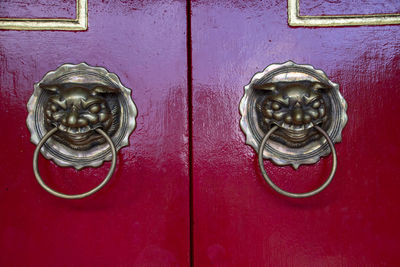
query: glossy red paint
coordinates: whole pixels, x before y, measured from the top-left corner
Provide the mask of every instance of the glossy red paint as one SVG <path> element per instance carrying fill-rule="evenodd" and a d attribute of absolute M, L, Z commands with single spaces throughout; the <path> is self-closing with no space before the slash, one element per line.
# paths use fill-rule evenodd
<path fill-rule="evenodd" d="M 23 1 L 19 0 L 2 0 L 0 7 L 0 18 L 66 18 L 70 19 L 76 17 L 76 0 L 49 1 L 47 0 L 27 0 Z"/>
<path fill-rule="evenodd" d="M 193 208 L 194 216 L 193 237 L 195 266 L 399 266 L 400 214 L 399 204 L 400 168 L 398 163 L 400 143 L 399 117 L 400 107 L 400 26 L 378 26 L 322 28 L 292 28 L 287 25 L 287 1 L 227 1 L 205 0 L 192 2 L 193 118 Z M 343 142 L 336 145 L 338 156 L 338 169 L 334 180 L 325 191 L 310 199 L 289 199 L 274 192 L 263 179 L 258 169 L 256 152 L 244 143 L 244 135 L 240 129 L 238 105 L 243 93 L 243 88 L 255 73 L 274 63 L 282 63 L 288 60 L 308 64 L 325 71 L 331 80 L 340 84 L 340 90 L 347 101 L 349 121 L 343 132 Z M 296 172 L 289 167 L 278 167 L 269 162 L 264 163 L 275 182 L 285 189 L 296 192 L 302 192 L 318 187 L 329 174 L 331 163 L 330 156 L 311 166 L 302 166 Z M 352 1 L 360 10 L 364 1 Z M 315 7 L 316 15 L 323 11 Z"/>
<path fill-rule="evenodd" d="M 354 14 L 358 15 L 363 14 L 381 14 L 400 13 L 400 2 L 396 0 L 371 0 L 365 1 L 343 0 L 299 0 L 300 15 L 312 15 L 316 16 L 325 15 L 350 15 Z"/>
<path fill-rule="evenodd" d="M 193 91 L 187 89 L 186 50 L 186 7 L 183 1 L 89 1 L 89 30 L 84 32 L 29 31 L 0 31 L 0 126 L 0 167 L 3 177 L 0 181 L 0 266 L 188 266 L 191 248 L 193 266 L 396 266 L 400 264 L 398 252 L 400 214 L 398 193 L 400 170 L 396 161 L 400 144 L 398 122 L 400 91 L 399 26 L 320 28 L 292 28 L 287 25 L 286 1 L 217 1 L 206 0 L 192 2 L 192 37 Z M 104 67 L 119 75 L 123 84 L 132 89 L 133 98 L 138 108 L 137 128 L 130 139 L 130 145 L 120 151 L 115 175 L 104 189 L 87 199 L 71 201 L 58 199 L 45 192 L 35 181 L 32 170 L 33 145 L 29 142 L 30 135 L 25 124 L 27 102 L 33 91 L 33 83 L 39 81 L 45 73 L 66 62 L 75 63 L 83 62 Z M 336 145 L 339 159 L 338 171 L 331 185 L 320 194 L 309 199 L 288 199 L 273 192 L 261 177 L 255 152 L 244 144 L 244 136 L 240 129 L 238 105 L 245 86 L 254 73 L 273 63 L 290 60 L 323 69 L 333 81 L 338 82 L 349 105 L 349 121 L 343 132 L 343 142 Z M 110 163 L 96 169 L 76 170 L 61 168 L 41 158 L 39 164 L 42 175 L 50 186 L 67 193 L 78 193 L 94 186 L 105 176 Z M 329 175 L 331 160 L 329 156 L 313 166 L 303 166 L 297 171 L 266 162 L 267 169 L 277 184 L 288 190 L 300 192 L 317 187 Z M 325 10 L 326 5 L 308 7 L 309 14 L 340 13 L 341 9 Z M 189 241 L 189 204 L 192 200 L 192 248 Z M 33 16 L 42 16 L 42 11 L 30 5 Z M 65 11 L 55 11 L 49 17 L 65 17 Z M 193 175 L 191 200 L 189 196 L 189 178 L 191 170 Z M 368 5 L 360 13 L 368 14 L 373 6 Z M 355 6 L 362 7 L 363 0 L 357 0 Z M 192 120 L 191 130 L 187 122 L 188 118 Z M 192 104 L 192 110 L 188 109 L 187 101 Z M 193 152 L 189 161 L 190 144 Z"/>
<path fill-rule="evenodd" d="M 0 31 L 0 126 L 0 171 L 3 175 L 0 184 L 0 266 L 189 266 L 189 194 L 188 155 L 186 33 L 186 1 L 133 1 L 89 1 L 89 30 L 82 32 L 43 31 Z M 33 84 L 41 79 L 45 73 L 64 63 L 81 63 L 106 67 L 109 71 L 117 74 L 124 85 L 132 89 L 132 95 L 138 109 L 137 127 L 130 139 L 130 145 L 119 152 L 116 172 L 107 186 L 90 198 L 74 201 L 55 198 L 43 190 L 35 180 L 32 168 L 32 158 L 35 147 L 30 141 L 30 134 L 25 123 L 27 115 L 26 103 L 33 92 Z M 46 182 L 65 193 L 80 193 L 94 186 L 107 174 L 109 163 L 98 169 L 87 169 L 79 171 L 59 167 L 41 157 L 39 167 Z M 63 15 L 55 12 L 49 15 L 55 17 Z"/>

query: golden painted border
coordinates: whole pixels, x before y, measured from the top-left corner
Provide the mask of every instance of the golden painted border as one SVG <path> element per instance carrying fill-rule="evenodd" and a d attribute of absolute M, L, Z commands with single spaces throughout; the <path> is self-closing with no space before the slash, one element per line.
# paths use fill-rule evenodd
<path fill-rule="evenodd" d="M 24 18 L 0 18 L 0 29 L 7 30 L 57 30 L 76 31 L 80 31 L 87 30 L 88 20 L 88 13 L 87 0 L 76 0 L 76 19 L 66 19 L 48 18 L 44 19 Z"/>
<path fill-rule="evenodd" d="M 360 15 L 339 15 L 317 16 L 300 16 L 299 0 L 288 0 L 288 23 L 290 26 L 305 27 L 325 27 L 348 26 L 375 25 L 387 25 L 400 24 L 400 13 L 386 14 Z"/>

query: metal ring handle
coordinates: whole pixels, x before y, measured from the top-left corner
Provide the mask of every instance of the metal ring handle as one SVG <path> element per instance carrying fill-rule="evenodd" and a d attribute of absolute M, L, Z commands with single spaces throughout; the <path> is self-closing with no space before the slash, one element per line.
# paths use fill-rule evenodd
<path fill-rule="evenodd" d="M 70 195 L 61 193 L 54 190 L 47 186 L 42 179 L 39 173 L 38 168 L 38 156 L 41 148 L 44 144 L 44 143 L 59 129 L 55 127 L 44 136 L 40 141 L 35 150 L 33 158 L 33 168 L 36 179 L 41 186 L 48 192 L 53 195 L 61 198 L 70 199 L 80 199 L 91 195 L 100 190 L 109 181 L 115 170 L 116 162 L 116 150 L 114 145 L 112 141 L 108 135 L 104 131 L 100 129 L 95 130 L 104 137 L 109 144 L 111 149 L 112 155 L 112 160 L 110 169 L 106 177 L 98 186 L 87 192 L 80 194 Z"/>
<path fill-rule="evenodd" d="M 333 158 L 332 169 L 330 174 L 327 180 L 318 188 L 312 191 L 304 193 L 292 193 L 284 190 L 280 188 L 275 184 L 272 181 L 266 172 L 264 167 L 263 160 L 263 153 L 264 147 L 271 134 L 277 130 L 279 126 L 273 126 L 267 133 L 263 139 L 259 148 L 258 153 L 258 160 L 259 164 L 263 177 L 270 186 L 277 192 L 288 197 L 297 198 L 303 198 L 312 196 L 319 193 L 327 187 L 332 180 L 335 174 L 337 167 L 337 158 L 336 151 L 332 142 L 328 135 L 323 129 L 318 126 L 313 127 L 320 132 L 326 139 L 331 149 Z"/>

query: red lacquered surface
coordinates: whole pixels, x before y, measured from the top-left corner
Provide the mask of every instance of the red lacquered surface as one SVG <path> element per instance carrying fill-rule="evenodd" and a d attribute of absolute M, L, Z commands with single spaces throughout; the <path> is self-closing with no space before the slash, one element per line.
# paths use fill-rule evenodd
<path fill-rule="evenodd" d="M 396 0 L 370 0 L 364 1 L 342 0 L 299 0 L 300 14 L 303 15 L 312 15 L 316 16 L 325 15 L 349 15 L 354 14 L 358 15 L 363 14 L 377 14 L 400 13 L 400 2 Z"/>
<path fill-rule="evenodd" d="M 400 183 L 399 149 L 400 75 L 400 26 L 321 28 L 292 28 L 287 25 L 287 1 L 208 1 L 192 2 L 193 96 L 193 140 L 194 262 L 198 266 L 399 266 L 400 215 L 398 190 Z M 240 128 L 238 106 L 243 93 L 243 86 L 247 84 L 254 73 L 262 70 L 271 63 L 281 63 L 288 60 L 308 64 L 325 71 L 331 80 L 339 83 L 341 92 L 347 101 L 349 121 L 343 132 L 343 142 L 336 145 L 338 156 L 338 169 L 333 181 L 325 191 L 309 199 L 289 199 L 274 192 L 263 179 L 258 168 L 255 150 L 244 144 L 245 138 Z M 278 167 L 269 162 L 264 163 L 274 181 L 287 191 L 300 192 L 317 188 L 330 172 L 331 158 L 326 158 L 312 166 L 302 166 L 296 172 L 289 167 Z M 361 8 L 364 1 L 353 3 Z M 322 10 L 315 9 L 315 14 L 321 14 Z"/>
<path fill-rule="evenodd" d="M 182 1 L 167 2 L 153 1 L 140 2 L 122 1 L 89 1 L 89 30 L 84 32 L 34 31 L 0 31 L 0 126 L 0 173 L 0 266 L 189 266 L 189 194 L 188 159 L 186 39 L 186 3 Z M 106 67 L 109 71 L 117 74 L 124 85 L 132 89 L 132 95 L 138 109 L 137 127 L 130 139 L 130 145 L 119 152 L 116 171 L 109 184 L 93 196 L 82 200 L 69 200 L 59 199 L 45 192 L 35 180 L 32 168 L 33 146 L 25 122 L 27 115 L 26 104 L 33 91 L 33 84 L 41 79 L 45 73 L 64 63 L 81 63 Z M 97 169 L 88 169 L 78 172 L 72 169 L 61 168 L 41 157 L 39 167 L 44 180 L 56 189 L 66 193 L 79 193 L 95 186 L 107 174 L 109 163 Z M 47 15 L 56 17 L 63 14 L 55 12 Z"/>
<path fill-rule="evenodd" d="M 76 0 L 56 0 L 52 1 L 44 0 L 1 0 L 0 5 L 0 18 L 76 18 Z"/>

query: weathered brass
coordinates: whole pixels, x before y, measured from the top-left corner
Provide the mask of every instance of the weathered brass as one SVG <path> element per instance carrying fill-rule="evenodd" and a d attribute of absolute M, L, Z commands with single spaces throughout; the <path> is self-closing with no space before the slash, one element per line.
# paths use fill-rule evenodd
<path fill-rule="evenodd" d="M 76 19 L 45 18 L 0 18 L 0 29 L 11 30 L 59 30 L 76 31 L 80 31 L 87 30 L 88 21 L 88 13 L 87 0 L 76 0 Z"/>
<path fill-rule="evenodd" d="M 76 65 L 68 64 L 61 65 L 57 70 L 47 73 L 41 81 L 35 85 L 35 90 L 28 103 L 28 112 L 27 124 L 31 134 L 31 140 L 34 144 L 38 144 L 40 140 L 44 138 L 45 134 L 54 128 L 58 129 L 43 147 L 41 151 L 46 158 L 52 160 L 60 166 L 72 166 L 78 169 L 89 166 L 96 167 L 101 165 L 104 160 L 112 160 L 111 151 L 103 135 L 97 132 L 96 129 L 101 129 L 112 139 L 117 151 L 124 146 L 128 146 L 128 139 L 135 127 L 136 108 L 130 96 L 131 90 L 123 86 L 117 76 L 100 67 L 91 67 L 84 63 Z"/>
<path fill-rule="evenodd" d="M 299 0 L 288 0 L 288 23 L 290 26 L 307 27 L 326 27 L 349 26 L 376 25 L 383 25 L 400 24 L 400 13 L 390 14 L 382 14 L 360 15 L 335 15 L 313 16 L 300 15 Z"/>
<path fill-rule="evenodd" d="M 260 167 L 265 179 L 274 189 L 283 194 L 292 197 L 304 197 L 313 195 L 321 191 L 329 184 L 336 170 L 336 155 L 333 144 L 341 141 L 341 132 L 347 121 L 347 105 L 340 93 L 338 84 L 331 82 L 323 71 L 314 69 L 311 65 L 299 65 L 291 61 L 281 64 L 273 64 L 269 66 L 262 72 L 255 74 L 249 84 L 245 86 L 245 92 L 240 103 L 240 112 L 242 116 L 240 123 L 241 128 L 246 136 L 246 143 L 252 146 L 259 155 Z M 302 164 L 312 164 L 318 161 L 320 157 L 328 155 L 332 151 L 334 158 L 333 168 L 330 176 L 325 184 L 318 189 L 308 193 L 300 194 L 294 194 L 279 189 L 271 182 L 262 165 L 262 159 L 269 159 L 279 165 L 291 165 L 296 169 Z"/>
<path fill-rule="evenodd" d="M 110 169 L 106 177 L 99 185 L 87 192 L 80 194 L 70 195 L 61 193 L 54 190 L 45 184 L 40 175 L 38 168 L 38 158 L 39 152 L 41 148 L 46 142 L 59 128 L 55 127 L 47 133 L 39 143 L 36 148 L 34 153 L 33 162 L 33 166 L 34 172 L 36 179 L 41 186 L 48 192 L 53 195 L 61 198 L 70 199 L 80 199 L 91 195 L 98 191 L 106 185 L 115 171 L 116 161 L 116 150 L 114 145 L 112 141 L 108 135 L 104 131 L 99 128 L 94 130 L 103 136 L 110 146 L 111 151 L 112 155 L 112 161 Z"/>
<path fill-rule="evenodd" d="M 266 90 L 272 92 L 266 95 L 262 102 L 257 103 L 257 108 L 263 114 L 259 118 L 259 123 L 265 126 L 274 124 L 279 126 L 282 130 L 276 132 L 274 137 L 285 145 L 294 148 L 304 146 L 319 137 L 316 131 L 313 130 L 314 125 L 319 125 L 327 120 L 326 110 L 330 108 L 330 102 L 325 103 L 320 90 L 325 86 L 319 82 L 305 81 L 290 81 L 261 84 L 254 84 L 253 88 L 257 90 Z"/>
<path fill-rule="evenodd" d="M 92 67 L 84 63 L 76 65 L 70 64 L 64 64 L 57 69 L 46 74 L 40 82 L 35 84 L 33 93 L 27 105 L 28 111 L 27 125 L 31 133 L 31 141 L 37 145 L 33 159 L 33 167 L 35 176 L 39 184 L 48 192 L 58 197 L 72 199 L 87 197 L 101 189 L 110 179 L 115 169 L 117 151 L 128 144 L 128 139 L 136 125 L 135 119 L 137 114 L 137 109 L 130 96 L 131 90 L 123 86 L 117 76 L 101 67 Z M 48 159 L 53 160 L 58 166 L 72 166 L 78 169 L 90 166 L 95 167 L 99 166 L 106 160 L 112 160 L 110 171 L 101 184 L 86 193 L 74 195 L 68 195 L 53 190 L 44 183 L 38 171 L 38 157 L 39 151 Z"/>
<path fill-rule="evenodd" d="M 336 151 L 332 142 L 330 138 L 327 133 L 318 126 L 314 126 L 315 129 L 324 136 L 328 143 L 332 152 L 333 157 L 332 168 L 331 172 L 327 180 L 318 188 L 312 191 L 304 193 L 292 193 L 284 190 L 280 188 L 275 184 L 272 181 L 268 175 L 265 169 L 263 161 L 263 149 L 267 141 L 272 133 L 273 133 L 280 128 L 277 126 L 273 126 L 268 132 L 263 139 L 260 146 L 258 153 L 258 158 L 259 166 L 261 170 L 263 177 L 270 186 L 277 192 L 288 197 L 297 198 L 303 198 L 312 196 L 319 193 L 323 190 L 329 185 L 333 178 L 336 172 L 337 166 L 337 158 Z"/>
<path fill-rule="evenodd" d="M 327 141 L 321 138 L 320 134 L 313 127 L 319 126 L 326 131 L 334 143 L 341 141 L 341 132 L 347 121 L 346 109 L 348 105 L 340 94 L 338 84 L 331 82 L 323 71 L 314 69 L 311 65 L 299 65 L 291 61 L 281 64 L 273 64 L 269 66 L 262 72 L 255 74 L 249 84 L 245 86 L 245 93 L 240 103 L 241 120 L 240 125 L 246 136 L 246 143 L 252 146 L 257 152 L 263 137 L 274 125 L 278 126 L 278 130 L 271 134 L 270 141 L 264 150 L 264 159 L 270 159 L 278 165 L 291 165 L 295 168 L 302 164 L 312 164 L 318 161 L 320 157 L 328 155 L 330 151 Z"/>

